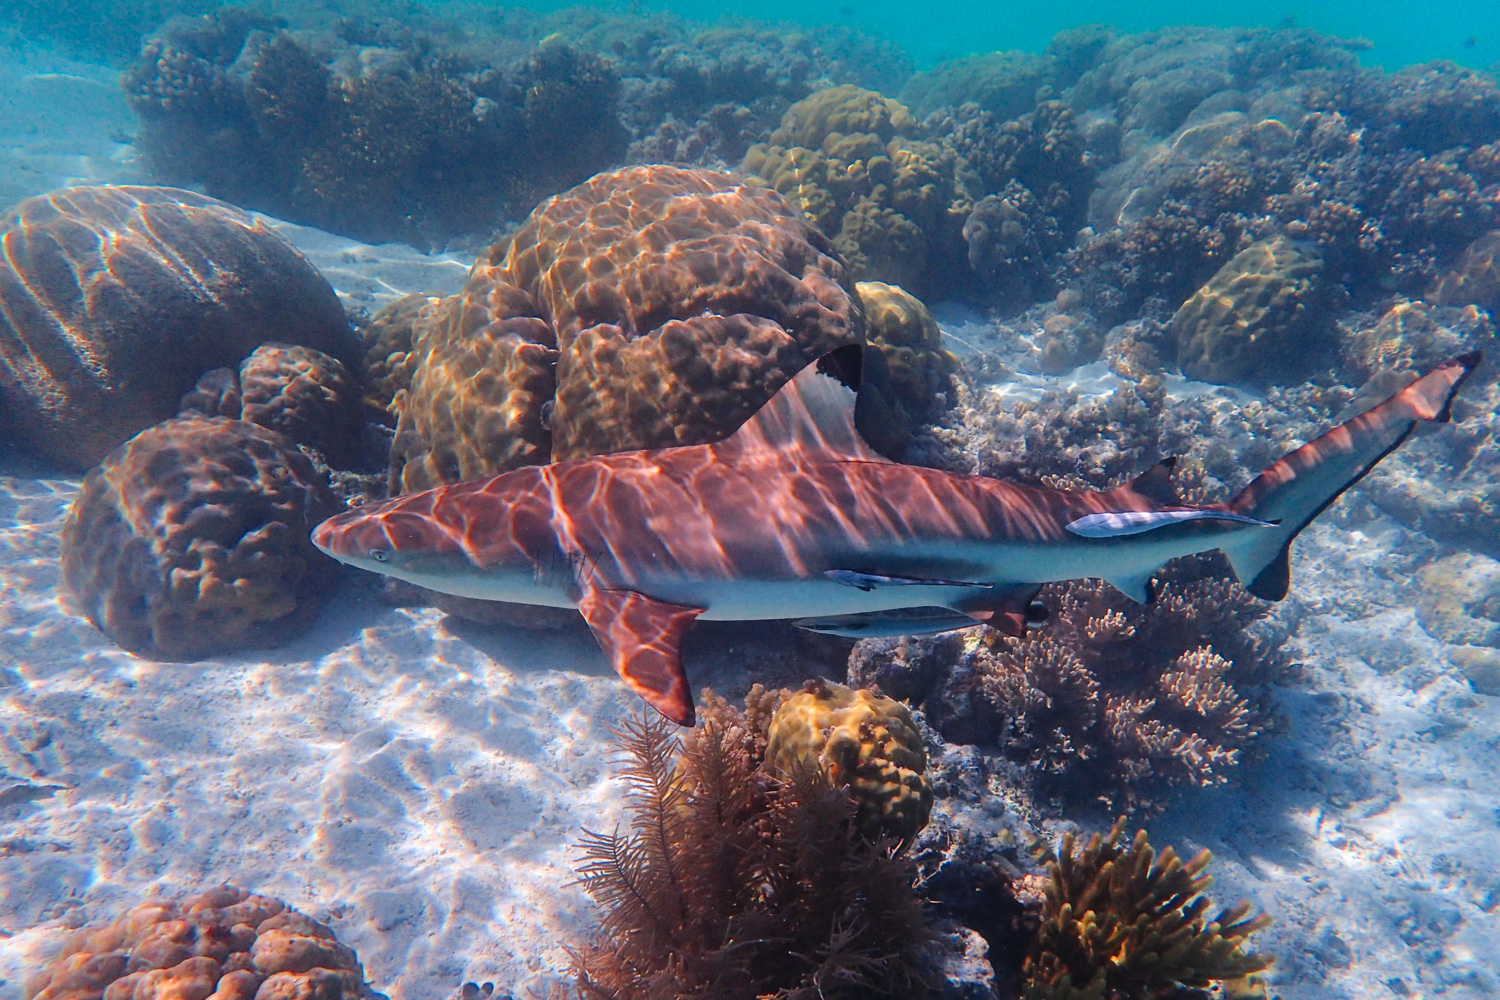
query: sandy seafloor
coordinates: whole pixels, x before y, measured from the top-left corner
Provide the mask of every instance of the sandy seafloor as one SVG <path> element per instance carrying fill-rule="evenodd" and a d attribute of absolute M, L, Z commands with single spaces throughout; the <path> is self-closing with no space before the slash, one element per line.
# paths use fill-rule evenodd
<path fill-rule="evenodd" d="M 445 998 L 464 980 L 492 980 L 519 996 L 540 993 L 566 963 L 561 943 L 589 928 L 592 909 L 570 878 L 580 828 L 611 829 L 621 816 L 607 772 L 609 728 L 636 709 L 581 626 L 544 633 L 459 626 L 435 610 L 394 609 L 354 582 L 343 588 L 311 631 L 282 649 L 191 664 L 157 664 L 120 652 L 59 601 L 58 534 L 78 481 L 52 478 L 10 459 L 0 472 L 0 1000 L 18 1000 L 23 978 L 74 925 L 110 918 L 150 893 L 179 894 L 227 880 L 278 896 L 330 923 L 359 953 L 371 982 L 393 998 Z M 1296 645 L 1307 679 L 1277 694 L 1289 725 L 1270 741 L 1268 760 L 1241 770 L 1230 787 L 1186 794 L 1150 825 L 1155 843 L 1215 850 L 1216 899 L 1250 898 L 1279 919 L 1258 943 L 1279 956 L 1277 990 L 1286 999 L 1500 996 L 1500 699 L 1476 695 L 1414 618 L 1409 577 L 1436 546 L 1389 521 L 1344 525 L 1336 507 L 1294 547 L 1293 595 L 1277 612 L 1298 623 Z M 17 53 L 0 53 L 0 203 L 68 182 L 134 180 L 130 120 L 110 71 Z M 372 309 L 404 291 L 446 292 L 462 281 L 463 262 L 285 227 L 350 303 Z"/>

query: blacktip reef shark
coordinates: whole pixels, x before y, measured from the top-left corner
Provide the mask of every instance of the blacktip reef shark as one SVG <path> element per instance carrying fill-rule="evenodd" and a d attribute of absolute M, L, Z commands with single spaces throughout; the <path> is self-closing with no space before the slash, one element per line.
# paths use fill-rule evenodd
<path fill-rule="evenodd" d="M 1044 617 L 1034 598 L 1043 582 L 1102 577 L 1138 602 L 1150 600 L 1152 576 L 1171 558 L 1219 548 L 1252 594 L 1271 601 L 1284 598 L 1289 585 L 1288 548 L 1301 529 L 1410 434 L 1419 421 L 1446 421 L 1454 393 L 1480 360 L 1477 352 L 1446 362 L 1376 406 L 1276 461 L 1227 504 L 1188 505 L 1174 495 L 1169 459 L 1122 486 L 1105 491 L 1063 491 L 901 464 L 875 453 L 855 430 L 860 348 L 849 346 L 804 369 L 732 435 L 716 443 L 612 454 L 532 467 L 378 502 L 325 520 L 312 534 L 318 548 L 342 562 L 451 595 L 577 609 L 625 683 L 671 721 L 692 726 L 695 708 L 678 650 L 693 620 L 793 619 L 812 630 L 854 635 L 936 632 L 981 622 L 1016 636 Z"/>

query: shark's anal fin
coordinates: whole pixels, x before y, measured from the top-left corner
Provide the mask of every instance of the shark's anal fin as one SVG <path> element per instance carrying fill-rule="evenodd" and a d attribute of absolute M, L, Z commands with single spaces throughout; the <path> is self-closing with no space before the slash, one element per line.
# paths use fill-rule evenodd
<path fill-rule="evenodd" d="M 996 586 L 988 593 L 981 593 L 954 603 L 953 609 L 964 614 L 974 621 L 987 625 L 1003 634 L 1019 638 L 1024 636 L 1029 625 L 1034 624 L 1037 616 L 1032 606 L 1040 587 L 1039 583 L 1011 586 Z"/>
<path fill-rule="evenodd" d="M 584 585 L 578 607 L 595 638 L 626 685 L 672 722 L 689 727 L 696 723 L 693 699 L 680 656 L 681 641 L 687 628 L 704 609 L 685 607 L 658 601 L 634 591 L 606 589 Z"/>

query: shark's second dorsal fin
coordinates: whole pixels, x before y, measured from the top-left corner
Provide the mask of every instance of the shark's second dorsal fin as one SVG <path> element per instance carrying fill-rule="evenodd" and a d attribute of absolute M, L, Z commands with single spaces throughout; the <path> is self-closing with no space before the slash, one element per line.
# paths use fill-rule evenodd
<path fill-rule="evenodd" d="M 848 460 L 887 461 L 867 444 L 856 428 L 857 389 L 863 346 L 846 345 L 807 365 L 742 426 L 717 446 L 725 452 L 746 458 L 758 453 L 799 451 L 806 454 L 835 455 Z"/>

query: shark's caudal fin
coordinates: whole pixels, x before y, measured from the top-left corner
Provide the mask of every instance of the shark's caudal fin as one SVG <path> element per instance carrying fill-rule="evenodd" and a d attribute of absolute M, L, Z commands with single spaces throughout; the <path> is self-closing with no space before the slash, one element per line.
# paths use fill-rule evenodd
<path fill-rule="evenodd" d="M 1316 516 L 1406 439 L 1419 421 L 1447 422 L 1452 397 L 1482 358 L 1477 350 L 1445 363 L 1380 404 L 1287 455 L 1265 470 L 1228 505 L 1234 513 L 1278 524 L 1263 531 L 1246 532 L 1232 544 L 1223 547 L 1237 575 L 1253 595 L 1268 600 L 1281 600 L 1289 588 L 1289 547 L 1292 540 Z"/>

